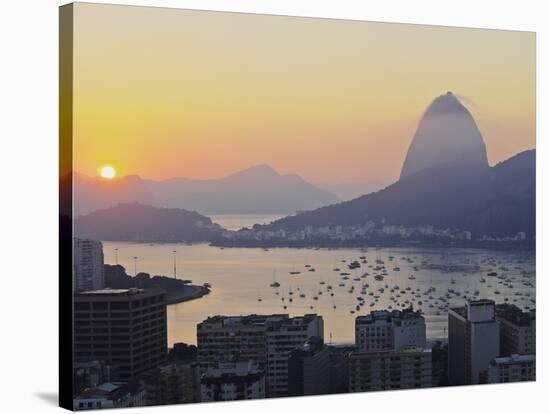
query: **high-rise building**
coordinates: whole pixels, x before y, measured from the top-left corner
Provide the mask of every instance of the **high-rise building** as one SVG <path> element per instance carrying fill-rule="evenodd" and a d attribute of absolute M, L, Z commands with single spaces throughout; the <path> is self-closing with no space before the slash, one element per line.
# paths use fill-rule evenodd
<path fill-rule="evenodd" d="M 515 305 L 506 303 L 496 305 L 496 309 L 497 319 L 500 324 L 500 356 L 509 356 L 514 354 L 531 355 L 536 355 L 536 316 L 535 311 L 524 312 Z"/>
<path fill-rule="evenodd" d="M 253 315 L 238 317 L 217 316 L 211 317 L 197 325 L 198 358 L 202 374 L 209 368 L 215 368 L 219 363 L 248 360 L 254 361 L 259 364 L 260 369 L 265 370 L 266 378 L 267 396 L 272 397 L 288 395 L 288 361 L 289 353 L 296 348 L 301 346 L 311 337 L 323 337 L 323 318 L 317 315 L 310 314 L 298 317 L 290 317 L 286 314 L 276 314 L 272 315 Z"/>
<path fill-rule="evenodd" d="M 288 395 L 293 396 L 326 394 L 330 393 L 330 373 L 331 365 L 330 352 L 327 346 L 325 346 L 322 339 L 317 337 L 312 337 L 304 345 L 290 352 L 288 363 Z"/>
<path fill-rule="evenodd" d="M 349 356 L 354 350 L 353 346 L 345 345 L 328 345 L 330 364 L 330 393 L 347 393 L 349 390 Z"/>
<path fill-rule="evenodd" d="M 73 245 L 74 250 L 73 259 L 74 266 L 73 270 L 74 286 L 76 291 L 91 290 L 95 290 L 105 288 L 104 264 L 103 247 L 101 242 L 93 240 L 75 238 Z"/>
<path fill-rule="evenodd" d="M 438 340 L 431 346 L 432 352 L 432 365 L 433 381 L 432 379 L 433 386 L 449 386 L 448 369 L 448 344 Z"/>
<path fill-rule="evenodd" d="M 347 392 L 348 388 L 348 369 L 347 362 L 348 356 L 351 350 L 349 347 L 342 347 L 324 344 L 322 339 L 317 337 L 312 337 L 302 346 L 290 352 L 288 363 L 288 396 L 314 395 L 329 394 Z"/>
<path fill-rule="evenodd" d="M 267 394 L 271 397 L 282 397 L 288 395 L 288 360 L 290 352 L 298 347 L 302 346 L 309 338 L 314 337 L 324 338 L 324 329 L 322 317 L 315 315 L 306 315 L 302 317 L 284 318 L 275 323 L 270 323 L 267 328 L 267 380 Z"/>
<path fill-rule="evenodd" d="M 392 350 L 398 351 L 405 347 L 415 347 L 426 348 L 426 331 L 425 320 L 420 311 L 414 311 L 411 307 L 410 309 L 387 311 L 374 311 L 365 316 L 357 316 L 355 322 L 355 339 L 357 352 L 375 352 Z"/>
<path fill-rule="evenodd" d="M 258 363 L 261 368 L 265 368 L 267 356 L 266 343 L 266 324 L 272 318 L 276 320 L 287 315 L 272 315 L 271 317 L 259 315 L 236 317 L 216 316 L 210 317 L 197 325 L 197 338 L 198 360 L 202 374 L 209 368 L 216 367 L 218 363 L 240 360 L 252 360 Z"/>
<path fill-rule="evenodd" d="M 499 357 L 492 360 L 489 366 L 489 373 L 488 378 L 490 383 L 502 383 L 528 381 L 536 381 L 536 359 L 535 355 L 510 355 L 512 356 Z"/>
<path fill-rule="evenodd" d="M 489 362 L 500 355 L 499 323 L 496 318 L 494 301 L 490 300 L 467 301 L 466 306 L 450 308 L 448 313 L 449 351 L 448 363 L 449 381 L 451 385 L 477 384 L 487 381 Z"/>
<path fill-rule="evenodd" d="M 359 352 L 352 353 L 349 358 L 349 392 L 357 392 L 399 389 L 424 388 L 432 386 L 432 359 L 431 350 L 416 347 L 404 348 L 399 351 Z"/>
<path fill-rule="evenodd" d="M 74 295 L 74 353 L 75 361 L 103 360 L 111 367 L 111 378 L 117 381 L 126 381 L 145 371 L 156 367 L 165 360 L 167 352 L 167 336 L 165 291 L 161 289 L 105 289 L 81 292 Z"/>
<path fill-rule="evenodd" d="M 188 363 L 173 363 L 161 366 L 145 373 L 141 378 L 145 387 L 146 393 L 146 405 L 164 405 L 171 404 L 192 403 L 200 401 L 200 377 L 198 364 L 193 362 Z"/>
<path fill-rule="evenodd" d="M 201 376 L 201 402 L 242 400 L 265 398 L 265 376 L 263 370 L 260 369 L 258 364 L 252 361 L 224 362 L 213 368 L 208 368 L 205 373 Z"/>
<path fill-rule="evenodd" d="M 432 357 L 430 349 L 426 349 L 426 327 L 424 318 L 420 311 L 414 311 L 412 307 L 404 310 L 382 311 L 374 311 L 365 316 L 358 316 L 355 321 L 355 335 L 356 351 L 349 356 L 349 392 L 394 389 L 432 387 Z"/>

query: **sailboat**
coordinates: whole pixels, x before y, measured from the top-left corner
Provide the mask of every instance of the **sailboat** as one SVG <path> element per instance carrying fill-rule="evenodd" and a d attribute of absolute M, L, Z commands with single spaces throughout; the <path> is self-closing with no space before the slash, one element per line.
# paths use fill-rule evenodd
<path fill-rule="evenodd" d="M 270 285 L 270 287 L 276 288 L 280 287 L 280 283 L 275 280 L 275 269 L 273 272 L 273 281 Z"/>

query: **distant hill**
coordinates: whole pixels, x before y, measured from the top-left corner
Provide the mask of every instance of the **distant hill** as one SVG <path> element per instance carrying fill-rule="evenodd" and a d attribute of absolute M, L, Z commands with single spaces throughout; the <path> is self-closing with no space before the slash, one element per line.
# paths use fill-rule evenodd
<path fill-rule="evenodd" d="M 119 178 L 111 179 L 105 179 L 98 177 L 91 177 L 75 173 L 73 179 L 74 217 L 87 214 L 100 209 L 115 206 L 120 203 L 136 202 L 151 205 L 155 205 L 155 199 L 154 195 L 140 177 L 136 175 L 130 175 Z"/>
<path fill-rule="evenodd" d="M 447 228 L 471 231 L 474 237 L 486 235 L 497 237 L 513 236 L 524 231 L 529 239 L 535 236 L 535 150 L 529 150 L 519 154 L 490 168 L 477 168 L 463 169 L 461 164 L 449 164 L 429 168 L 406 177 L 382 190 L 346 202 L 325 207 L 297 215 L 284 218 L 261 228 L 267 230 L 283 229 L 288 230 L 296 230 L 303 229 L 307 226 L 319 227 L 329 225 L 348 225 L 363 224 L 369 221 L 406 226 L 433 226 L 437 228 Z"/>
<path fill-rule="evenodd" d="M 76 215 L 87 214 L 95 210 L 127 202 L 134 202 L 161 207 L 181 208 L 206 214 L 290 214 L 303 210 L 309 210 L 340 201 L 336 196 L 307 182 L 297 175 L 281 175 L 267 165 L 260 165 L 217 179 L 202 180 L 183 178 L 174 178 L 160 181 L 144 180 L 137 176 L 129 176 L 111 180 L 79 176 L 75 181 L 75 205 Z"/>
<path fill-rule="evenodd" d="M 340 200 L 334 195 L 307 182 L 297 175 L 281 175 L 266 164 L 249 168 L 219 179 L 201 180 L 196 180 L 181 178 L 159 181 L 147 181 L 148 187 L 154 195 L 156 200 L 156 205 L 178 207 L 198 211 L 204 214 L 288 214 L 303 210 L 308 210 L 337 202 Z"/>
<path fill-rule="evenodd" d="M 219 225 L 212 223 L 211 219 L 198 213 L 181 209 L 167 208 L 160 208 L 134 203 L 127 203 L 99 210 L 78 218 L 75 222 L 75 235 L 80 238 L 89 238 L 98 240 L 121 241 L 148 241 L 171 242 L 194 242 L 207 241 L 220 234 L 223 230 Z"/>

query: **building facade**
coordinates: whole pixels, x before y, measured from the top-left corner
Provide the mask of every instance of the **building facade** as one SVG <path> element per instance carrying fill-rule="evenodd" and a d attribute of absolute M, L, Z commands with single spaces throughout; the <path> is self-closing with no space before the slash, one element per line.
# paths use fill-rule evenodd
<path fill-rule="evenodd" d="M 213 368 L 208 368 L 205 373 L 201 376 L 201 402 L 242 400 L 265 398 L 266 394 L 265 377 L 263 370 L 260 369 L 258 364 L 252 361 L 224 362 Z"/>
<path fill-rule="evenodd" d="M 536 380 L 536 359 L 535 355 L 513 355 L 509 356 L 496 358 L 490 363 L 489 370 L 489 383 L 506 383 L 511 382 L 534 381 Z"/>
<path fill-rule="evenodd" d="M 357 352 L 376 352 L 392 350 L 398 351 L 406 347 L 415 347 L 426 348 L 426 331 L 425 320 L 419 311 L 414 311 L 410 308 L 404 310 L 382 311 L 374 311 L 365 316 L 358 316 L 355 321 L 355 339 Z"/>
<path fill-rule="evenodd" d="M 288 360 L 290 352 L 296 348 L 301 346 L 311 337 L 323 337 L 323 320 L 320 316 L 313 314 L 290 318 L 287 314 L 276 314 L 272 315 L 253 315 L 238 317 L 217 316 L 209 318 L 197 325 L 198 358 L 202 374 L 208 369 L 216 367 L 220 363 L 242 360 L 248 360 L 256 362 L 266 375 L 267 396 L 271 397 L 284 396 L 288 395 Z"/>
<path fill-rule="evenodd" d="M 451 385 L 477 384 L 487 382 L 489 362 L 500 355 L 500 338 L 499 323 L 496 319 L 495 304 L 493 300 L 477 300 L 467 302 L 465 306 L 448 309 L 449 347 L 448 361 L 449 365 L 449 381 Z"/>
<path fill-rule="evenodd" d="M 306 343 L 308 339 L 313 337 L 324 338 L 324 329 L 322 317 L 315 315 L 306 315 L 302 317 L 284 318 L 268 325 L 266 337 L 267 349 L 267 393 L 269 397 L 281 397 L 288 396 L 288 360 L 290 352 Z"/>
<path fill-rule="evenodd" d="M 353 346 L 347 345 L 328 345 L 330 364 L 330 393 L 347 393 L 349 390 L 349 356 L 354 350 Z"/>
<path fill-rule="evenodd" d="M 146 401 L 147 405 L 160 405 L 190 403 L 200 402 L 200 377 L 199 368 L 197 363 L 192 362 L 190 363 L 174 363 L 161 366 L 145 373 L 142 377 L 142 381 L 146 391 Z"/>
<path fill-rule="evenodd" d="M 266 325 L 271 317 L 259 315 L 250 315 L 242 317 L 236 317 L 216 316 L 210 317 L 197 325 L 197 355 L 201 373 L 205 373 L 208 368 L 214 368 L 220 363 L 238 360 L 252 360 L 258 363 L 261 368 L 265 368 L 267 356 L 266 343 Z M 273 315 L 274 319 L 283 316 Z"/>
<path fill-rule="evenodd" d="M 500 356 L 509 356 L 514 354 L 529 355 L 536 355 L 536 316 L 535 311 L 525 312 L 513 304 L 497 304 L 496 309 L 497 319 L 500 324 Z"/>
<path fill-rule="evenodd" d="M 102 289 L 105 285 L 103 247 L 101 242 L 87 239 L 74 239 L 73 244 L 74 253 L 73 256 L 73 273 L 74 289 L 78 291 Z"/>
<path fill-rule="evenodd" d="M 400 351 L 360 352 L 353 352 L 349 358 L 349 392 L 357 392 L 374 391 L 400 389 L 423 388 L 432 387 L 432 359 L 431 350 L 415 347 L 404 348 Z"/>
<path fill-rule="evenodd" d="M 75 361 L 80 362 L 95 360 L 105 361 L 111 368 L 111 378 L 117 381 L 128 381 L 143 372 L 158 366 L 165 360 L 167 352 L 167 337 L 165 292 L 161 289 L 133 289 L 105 289 L 76 293 L 74 297 L 74 349 Z"/>
<path fill-rule="evenodd" d="M 110 373 L 110 367 L 101 361 L 97 361 L 76 362 L 74 366 L 74 372 L 73 393 L 77 394 L 88 388 L 94 388 L 101 384 L 111 382 Z"/>
<path fill-rule="evenodd" d="M 323 342 L 321 338 L 314 337 L 309 339 L 307 343 L 302 346 L 290 352 L 288 362 L 288 396 L 314 395 L 327 394 L 331 393 L 331 356 L 329 348 Z"/>

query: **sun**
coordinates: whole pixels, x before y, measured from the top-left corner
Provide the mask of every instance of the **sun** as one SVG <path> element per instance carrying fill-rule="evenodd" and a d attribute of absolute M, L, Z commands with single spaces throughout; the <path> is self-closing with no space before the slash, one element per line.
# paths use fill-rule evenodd
<path fill-rule="evenodd" d="M 102 166 L 100 169 L 100 175 L 102 178 L 109 179 L 113 179 L 116 175 L 116 171 L 114 167 L 107 165 L 106 166 Z"/>

